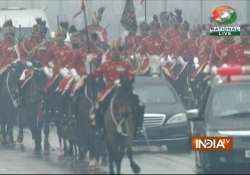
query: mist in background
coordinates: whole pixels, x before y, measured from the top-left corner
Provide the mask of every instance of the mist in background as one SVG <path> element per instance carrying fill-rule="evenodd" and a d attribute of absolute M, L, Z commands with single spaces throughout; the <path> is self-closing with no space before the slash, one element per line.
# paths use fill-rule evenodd
<path fill-rule="evenodd" d="M 203 23 L 205 24 L 209 22 L 209 19 L 212 9 L 219 5 L 227 4 L 235 8 L 238 16 L 238 23 L 250 23 L 250 9 L 250 1 L 246 0 L 147 0 L 146 12 L 147 10 L 147 20 L 149 23 L 152 19 L 153 14 L 158 14 L 165 10 L 172 11 L 176 8 L 182 9 L 183 13 L 184 20 L 188 21 L 192 24 Z M 80 10 L 81 0 L 0 0 L 0 8 L 15 7 L 35 8 L 42 9 L 46 9 L 47 16 L 52 30 L 56 30 L 57 26 L 57 16 L 59 16 L 60 21 L 65 20 L 71 24 L 75 24 L 79 30 L 84 27 L 83 14 L 79 15 L 77 18 L 73 19 L 72 16 Z M 97 10 L 99 7 L 104 6 L 105 10 L 102 21 L 102 25 L 107 28 L 109 34 L 109 38 L 112 39 L 117 38 L 124 30 L 120 24 L 120 20 L 125 4 L 125 0 L 87 0 L 88 25 L 89 23 L 90 25 L 93 12 Z M 143 21 L 145 18 L 145 8 L 144 3 L 140 4 L 141 0 L 134 0 L 135 7 L 137 15 L 137 22 Z"/>

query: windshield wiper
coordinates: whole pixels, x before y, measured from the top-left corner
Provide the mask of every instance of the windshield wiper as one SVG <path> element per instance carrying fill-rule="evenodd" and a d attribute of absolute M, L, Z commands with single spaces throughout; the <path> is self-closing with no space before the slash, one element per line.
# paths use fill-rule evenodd
<path fill-rule="evenodd" d="M 231 114 L 219 116 L 219 118 L 223 118 L 234 117 L 244 117 L 249 116 L 250 118 L 250 111 L 245 112 L 247 111 L 243 112 L 239 112 Z"/>

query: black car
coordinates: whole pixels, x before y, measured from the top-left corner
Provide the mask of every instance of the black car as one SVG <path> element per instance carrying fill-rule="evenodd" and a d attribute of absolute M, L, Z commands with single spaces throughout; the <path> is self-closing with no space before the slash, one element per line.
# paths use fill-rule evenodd
<path fill-rule="evenodd" d="M 232 165 L 250 165 L 250 89 L 250 75 L 246 76 L 216 77 L 217 81 L 211 81 L 211 84 L 207 90 L 206 96 L 199 110 L 195 109 L 187 112 L 188 118 L 193 121 L 192 134 L 196 136 L 231 136 L 233 139 L 233 147 L 232 151 L 195 151 L 196 169 L 202 172 L 205 172 L 213 170 L 217 170 L 221 167 L 229 167 Z"/>
<path fill-rule="evenodd" d="M 181 100 L 177 94 L 175 90 L 169 82 L 162 78 L 144 77 L 138 76 L 135 80 L 135 84 L 134 86 L 135 92 L 139 95 L 140 99 L 146 106 L 144 117 L 143 127 L 144 129 L 139 133 L 134 141 L 135 145 L 166 145 L 170 151 L 174 148 L 181 148 L 179 149 L 187 148 L 187 149 L 191 148 L 190 143 L 191 134 L 190 129 L 189 121 L 187 120 L 185 108 Z"/>

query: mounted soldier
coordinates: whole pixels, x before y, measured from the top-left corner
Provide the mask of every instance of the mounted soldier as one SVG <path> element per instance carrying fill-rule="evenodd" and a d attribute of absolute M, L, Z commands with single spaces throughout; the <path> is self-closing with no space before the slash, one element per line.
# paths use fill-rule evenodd
<path fill-rule="evenodd" d="M 161 58 L 168 54 L 166 49 L 168 45 L 168 44 L 167 40 L 160 35 L 160 24 L 156 15 L 154 15 L 154 18 L 150 25 L 150 32 L 149 36 L 143 39 L 141 45 L 138 49 L 138 50 L 142 57 L 143 57 L 146 59 L 148 59 L 148 69 L 150 69 L 152 75 L 157 74 L 159 74 L 159 70 L 161 63 Z"/>
<path fill-rule="evenodd" d="M 4 39 L 0 44 L 0 75 L 1 77 L 2 73 L 6 71 L 12 62 L 18 59 L 19 58 L 20 60 L 20 53 L 18 47 L 15 42 L 15 29 L 11 20 L 7 20 L 3 25 Z"/>
<path fill-rule="evenodd" d="M 73 61 L 70 59 L 73 59 L 73 55 L 70 48 L 64 43 L 68 29 L 68 23 L 66 22 L 61 22 L 57 32 L 55 36 L 55 44 L 51 45 L 51 47 L 47 49 L 47 50 L 44 56 L 43 60 L 45 67 L 45 71 L 47 75 L 50 79 L 45 89 L 46 90 L 48 90 L 54 82 L 54 81 L 60 77 L 62 80 L 58 89 L 61 92 L 64 88 L 67 82 L 66 80 L 68 79 L 70 74 L 69 73 L 70 63 Z"/>
<path fill-rule="evenodd" d="M 104 116 L 109 105 L 115 88 L 121 79 L 126 79 L 133 82 L 134 80 L 134 76 L 133 71 L 129 63 L 125 60 L 123 60 L 119 50 L 119 46 L 115 46 L 115 48 L 113 48 L 112 56 L 112 60 L 103 64 L 94 71 L 93 75 L 94 79 L 98 79 L 103 78 L 105 82 L 105 86 L 101 92 L 98 95 L 96 99 L 96 103 L 95 107 L 94 112 L 91 117 L 93 120 L 94 118 L 98 128 L 102 133 L 103 126 Z M 139 111 L 139 99 L 137 95 L 134 95 L 133 99 L 131 99 L 135 108 L 134 114 Z M 140 125 L 142 124 L 137 124 Z"/>

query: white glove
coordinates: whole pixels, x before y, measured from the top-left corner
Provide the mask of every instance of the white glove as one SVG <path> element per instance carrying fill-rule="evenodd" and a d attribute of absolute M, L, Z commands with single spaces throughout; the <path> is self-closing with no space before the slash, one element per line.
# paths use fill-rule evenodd
<path fill-rule="evenodd" d="M 26 66 L 31 67 L 33 66 L 33 63 L 29 61 L 26 61 Z"/>
<path fill-rule="evenodd" d="M 199 64 L 199 60 L 198 57 L 195 57 L 193 58 L 194 64 Z"/>
<path fill-rule="evenodd" d="M 80 79 L 80 77 L 76 70 L 77 69 L 72 68 L 70 71 L 72 77 L 76 80 Z"/>
<path fill-rule="evenodd" d="M 214 65 L 211 69 L 212 73 L 216 74 L 217 73 L 217 69 L 219 69 L 215 66 Z"/>
<path fill-rule="evenodd" d="M 166 63 L 165 58 L 161 57 L 163 58 L 160 59 L 161 65 L 165 65 Z"/>
<path fill-rule="evenodd" d="M 69 77 L 69 70 L 67 68 L 64 68 L 60 69 L 60 73 L 65 79 L 65 77 Z"/>
<path fill-rule="evenodd" d="M 114 84 L 118 86 L 120 86 L 120 79 L 118 79 L 114 81 Z"/>
<path fill-rule="evenodd" d="M 13 61 L 14 64 L 20 62 L 22 60 L 19 58 Z"/>
<path fill-rule="evenodd" d="M 53 73 L 52 69 L 49 69 L 46 65 L 43 69 L 43 70 L 45 74 L 48 78 L 52 78 L 53 77 Z"/>
<path fill-rule="evenodd" d="M 180 62 L 182 64 L 184 64 L 185 60 L 184 62 L 183 57 L 179 56 L 177 59 L 179 63 Z"/>
<path fill-rule="evenodd" d="M 206 66 L 204 69 L 204 73 L 209 73 L 210 67 L 211 66 L 207 65 Z"/>
<path fill-rule="evenodd" d="M 106 62 L 107 61 L 107 57 L 105 53 L 102 57 L 102 61 L 101 62 L 102 64 Z"/>
<path fill-rule="evenodd" d="M 48 64 L 51 68 L 54 68 L 54 64 L 51 60 Z"/>

